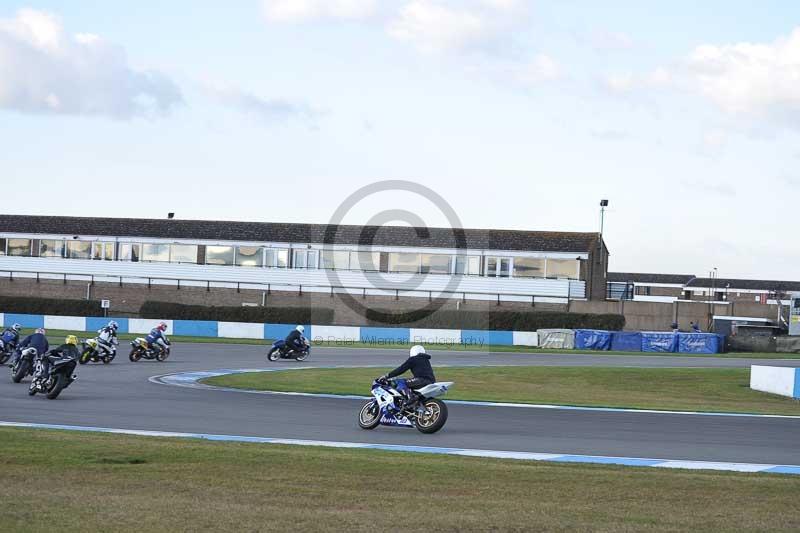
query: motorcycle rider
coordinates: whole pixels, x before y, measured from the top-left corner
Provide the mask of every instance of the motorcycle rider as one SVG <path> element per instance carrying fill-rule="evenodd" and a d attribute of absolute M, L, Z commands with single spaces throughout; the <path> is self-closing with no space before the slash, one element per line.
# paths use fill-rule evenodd
<path fill-rule="evenodd" d="M 63 344 L 52 350 L 48 353 L 40 352 L 38 356 L 42 362 L 41 373 L 35 373 L 33 377 L 34 380 L 42 378 L 47 379 L 49 376 L 51 363 L 50 356 L 62 358 L 72 358 L 77 359 L 80 354 L 78 347 L 78 338 L 74 335 L 67 335 Z"/>
<path fill-rule="evenodd" d="M 295 329 L 290 332 L 285 339 L 285 349 L 284 353 L 293 350 L 299 352 L 303 351 L 305 348 L 303 333 L 304 333 L 304 326 L 298 324 Z"/>
<path fill-rule="evenodd" d="M 118 345 L 117 332 L 119 326 L 117 322 L 112 320 L 105 326 L 99 330 L 97 339 L 99 347 L 107 353 L 110 354 L 115 350 L 115 346 Z"/>
<path fill-rule="evenodd" d="M 27 348 L 35 348 L 38 354 L 45 354 L 49 349 L 49 343 L 46 337 L 46 332 L 44 328 L 37 328 L 34 333 L 26 337 L 20 342 L 15 356 L 9 364 L 10 368 L 14 366 L 21 356 L 23 350 Z"/>
<path fill-rule="evenodd" d="M 430 362 L 431 356 L 426 353 L 424 347 L 420 345 L 411 346 L 409 353 L 409 358 L 397 368 L 379 378 L 379 380 L 386 380 L 400 375 L 410 370 L 413 376 L 411 379 L 397 379 L 397 390 L 403 394 L 408 402 L 414 401 L 414 390 L 434 383 L 436 379 Z"/>
<path fill-rule="evenodd" d="M 5 329 L 0 336 L 0 350 L 5 349 L 10 351 L 14 349 L 19 342 L 19 333 L 23 327 L 19 324 L 15 323 L 10 327 Z"/>
<path fill-rule="evenodd" d="M 154 328 L 150 332 L 145 338 L 149 350 L 153 350 L 154 348 L 160 351 L 166 350 L 167 344 L 164 333 L 168 327 L 167 323 L 162 321 Z"/>

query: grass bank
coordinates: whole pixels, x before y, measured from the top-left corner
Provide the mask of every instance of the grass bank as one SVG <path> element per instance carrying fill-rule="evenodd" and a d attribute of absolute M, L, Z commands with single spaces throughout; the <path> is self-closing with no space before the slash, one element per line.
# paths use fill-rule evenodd
<path fill-rule="evenodd" d="M 755 530 L 796 531 L 800 528 L 800 507 L 795 503 L 800 484 L 797 476 L 647 469 L 596 465 L 567 465 L 440 456 L 413 456 L 391 452 L 198 441 L 7 428 L 0 430 L 0 519 L 3 531 L 188 531 L 213 530 L 250 531 L 372 531 L 376 529 L 414 531 L 522 530 L 685 531 Z"/>
<path fill-rule="evenodd" d="M 492 353 L 562 354 L 643 356 L 673 356 L 706 358 L 710 356 L 661 353 L 582 350 L 555 350 L 549 349 L 544 351 L 534 347 L 524 346 L 487 345 L 472 344 L 435 345 L 426 345 L 427 349 L 434 351 L 458 351 L 480 353 L 494 352 Z M 168 333 L 169 338 L 176 343 L 200 343 L 256 345 L 267 346 L 271 344 L 272 340 L 206 337 L 194 336 L 175 336 Z M 313 343 L 312 347 L 367 349 L 409 349 L 413 343 L 376 343 L 341 341 L 324 341 Z M 742 353 L 715 354 L 714 357 L 733 358 L 778 359 L 800 359 L 800 354 L 776 353 Z M 48 329 L 47 334 L 52 343 L 60 343 L 66 334 L 76 334 L 80 339 L 96 337 L 96 332 L 80 332 Z M 129 341 L 144 334 L 119 334 L 120 341 Z M 23 336 L 32 333 L 33 329 L 28 328 L 23 330 Z"/>
<path fill-rule="evenodd" d="M 435 370 L 439 381 L 454 381 L 455 385 L 445 397 L 450 399 L 608 407 L 800 415 L 800 401 L 754 391 L 749 388 L 749 369 L 722 369 L 571 367 L 442 367 Z M 340 368 L 336 369 L 315 369 L 239 374 L 214 377 L 202 381 L 207 384 L 245 389 L 320 393 L 368 395 L 372 379 L 390 369 L 366 368 Z"/>

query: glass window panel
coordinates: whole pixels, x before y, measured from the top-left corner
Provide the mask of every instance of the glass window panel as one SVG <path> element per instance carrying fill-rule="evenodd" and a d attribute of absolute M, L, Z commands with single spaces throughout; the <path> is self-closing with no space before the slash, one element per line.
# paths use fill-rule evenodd
<path fill-rule="evenodd" d="M 307 268 L 312 269 L 317 269 L 317 260 L 318 252 L 315 250 L 309 250 L 307 253 Z"/>
<path fill-rule="evenodd" d="M 219 265 L 234 265 L 234 247 L 230 246 L 206 246 L 206 264 Z"/>
<path fill-rule="evenodd" d="M 508 277 L 510 274 L 510 259 L 506 258 L 500 258 L 500 271 L 498 275 L 504 277 Z"/>
<path fill-rule="evenodd" d="M 486 275 L 492 277 L 508 277 L 510 273 L 510 258 L 498 257 L 488 257 L 486 261 Z"/>
<path fill-rule="evenodd" d="M 302 250 L 295 250 L 293 256 L 293 268 L 306 268 L 306 251 Z"/>
<path fill-rule="evenodd" d="M 125 243 L 121 243 L 119 249 L 119 260 L 135 262 L 138 262 L 140 257 L 140 244 Z"/>
<path fill-rule="evenodd" d="M 0 256 L 5 255 L 6 255 L 6 240 L 7 239 L 3 238 L 1 239 L 0 240 Z"/>
<path fill-rule="evenodd" d="M 547 259 L 547 278 L 562 278 L 577 279 L 578 266 L 579 262 L 573 259 Z"/>
<path fill-rule="evenodd" d="M 450 274 L 452 261 L 452 256 L 448 255 L 434 254 L 421 254 L 421 273 L 446 274 Z"/>
<path fill-rule="evenodd" d="M 188 263 L 195 264 L 197 263 L 198 249 L 197 245 L 173 244 L 171 247 L 170 262 L 175 263 Z"/>
<path fill-rule="evenodd" d="M 88 241 L 74 241 L 67 241 L 67 257 L 74 259 L 90 259 L 91 257 L 92 243 Z"/>
<path fill-rule="evenodd" d="M 380 252 L 351 252 L 350 255 L 351 267 L 354 270 L 369 271 L 378 271 L 380 266 Z"/>
<path fill-rule="evenodd" d="M 288 264 L 288 249 L 267 249 L 266 252 L 267 259 L 266 260 L 266 266 L 271 267 L 283 268 L 287 268 Z"/>
<path fill-rule="evenodd" d="M 143 244 L 142 249 L 142 255 L 141 257 L 142 261 L 163 262 L 169 262 L 170 256 L 170 246 L 167 244 Z"/>
<path fill-rule="evenodd" d="M 263 260 L 263 247 L 239 246 L 236 253 L 236 265 L 254 267 L 262 267 L 264 263 Z"/>
<path fill-rule="evenodd" d="M 63 240 L 40 240 L 40 249 L 39 253 L 40 257 L 64 257 L 65 243 Z"/>
<path fill-rule="evenodd" d="M 545 259 L 539 258 L 516 257 L 514 260 L 513 277 L 543 278 L 545 275 Z"/>
<path fill-rule="evenodd" d="M 407 272 L 418 273 L 420 266 L 420 254 L 416 253 L 389 253 L 389 271 L 394 272 Z"/>
<path fill-rule="evenodd" d="M 7 250 L 8 256 L 31 256 L 31 244 L 32 244 L 30 239 L 8 239 Z"/>
<path fill-rule="evenodd" d="M 480 272 L 480 257 L 476 256 L 456 256 L 455 261 L 455 273 L 462 275 L 478 275 Z"/>
<path fill-rule="evenodd" d="M 322 268 L 329 269 L 346 270 L 350 268 L 350 260 L 351 252 L 345 251 L 323 250 L 321 258 Z"/>
<path fill-rule="evenodd" d="M 96 260 L 113 260 L 113 253 L 114 243 L 110 242 L 94 242 L 93 245 L 92 258 Z"/>
<path fill-rule="evenodd" d="M 487 258 L 486 275 L 489 276 L 496 276 L 497 272 L 497 259 L 493 257 Z"/>

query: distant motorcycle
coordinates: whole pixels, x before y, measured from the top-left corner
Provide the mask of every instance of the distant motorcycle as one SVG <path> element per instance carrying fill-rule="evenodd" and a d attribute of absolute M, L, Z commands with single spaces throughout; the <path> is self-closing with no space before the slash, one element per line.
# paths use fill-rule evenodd
<path fill-rule="evenodd" d="M 80 357 L 77 361 L 81 364 L 85 364 L 90 361 L 95 362 L 101 361 L 105 364 L 107 364 L 114 360 L 116 356 L 116 349 L 118 342 L 116 338 L 113 339 L 110 350 L 103 345 L 97 338 L 92 339 L 86 339 L 83 344 L 83 349 Z"/>
<path fill-rule="evenodd" d="M 162 348 L 159 344 L 154 344 L 152 348 L 148 347 L 148 344 L 145 338 L 140 337 L 136 338 L 130 343 L 132 347 L 129 357 L 130 361 L 137 362 L 141 359 L 156 360 L 163 363 L 170 355 L 170 342 L 165 335 L 164 340 L 166 347 Z"/>
<path fill-rule="evenodd" d="M 30 385 L 28 393 L 32 396 L 38 393 L 44 393 L 48 399 L 56 399 L 62 391 L 77 379 L 74 373 L 78 361 L 73 357 L 62 357 L 54 355 L 45 354 L 43 358 L 48 358 L 50 363 L 49 375 L 44 375 L 43 363 L 42 358 L 37 358 L 34 377 Z"/>
<path fill-rule="evenodd" d="M 15 383 L 20 383 L 27 375 L 33 375 L 35 360 L 39 352 L 34 348 L 27 348 L 22 350 L 11 368 L 12 381 Z"/>
<path fill-rule="evenodd" d="M 5 364 L 10 358 L 13 354 L 15 350 L 15 346 L 10 343 L 6 343 L 0 339 L 0 365 Z"/>
<path fill-rule="evenodd" d="M 413 391 L 414 397 L 410 401 L 399 391 L 392 380 L 375 380 L 372 386 L 371 392 L 374 398 L 363 405 L 359 413 L 358 424 L 362 429 L 371 430 L 380 425 L 408 427 L 414 427 L 422 433 L 429 434 L 437 432 L 444 426 L 448 416 L 447 406 L 444 402 L 435 398 L 446 393 L 455 382 L 437 382 Z"/>
<path fill-rule="evenodd" d="M 310 343 L 304 336 L 302 340 L 304 347 L 302 350 L 296 350 L 287 346 L 284 340 L 276 340 L 267 353 L 267 359 L 272 362 L 282 359 L 294 359 L 298 361 L 304 361 L 310 356 Z"/>

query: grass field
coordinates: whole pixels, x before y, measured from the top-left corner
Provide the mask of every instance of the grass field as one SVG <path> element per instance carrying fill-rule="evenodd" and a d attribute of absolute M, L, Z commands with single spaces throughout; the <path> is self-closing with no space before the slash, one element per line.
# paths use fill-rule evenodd
<path fill-rule="evenodd" d="M 445 398 L 450 399 L 613 407 L 800 415 L 800 401 L 754 391 L 749 388 L 749 369 L 722 369 L 571 367 L 441 367 L 436 369 L 437 380 L 456 382 Z M 202 381 L 212 385 L 259 390 L 368 395 L 372 379 L 391 369 L 371 368 L 340 368 L 336 369 L 314 369 L 238 374 L 214 377 Z"/>
<path fill-rule="evenodd" d="M 442 456 L 420 456 L 391 452 L 215 442 L 6 428 L 0 430 L 0 528 L 4 531 L 378 531 L 546 530 L 551 531 L 715 531 L 728 530 L 793 531 L 800 529 L 799 476 L 667 470 L 597 465 L 574 465 Z"/>
<path fill-rule="evenodd" d="M 537 353 L 558 354 L 604 355 L 648 356 L 671 355 L 675 356 L 704 358 L 709 356 L 695 356 L 683 354 L 673 354 L 642 352 L 599 351 L 589 350 L 554 350 L 550 349 L 543 351 L 537 348 L 525 346 L 483 345 L 427 345 L 426 348 L 433 351 L 444 350 L 450 351 L 481 352 Z M 234 339 L 210 337 L 188 336 L 178 336 L 168 335 L 174 343 L 202 343 L 258 345 L 267 346 L 271 344 L 272 340 L 248 339 Z M 315 342 L 312 346 L 323 347 L 364 349 L 408 349 L 413 343 L 382 344 L 358 342 L 326 342 Z M 740 352 L 736 353 L 715 354 L 714 357 L 735 358 L 778 359 L 800 359 L 800 354 L 782 353 L 762 353 Z M 76 334 L 80 339 L 96 337 L 96 332 L 79 332 L 47 329 L 48 337 L 53 344 L 60 343 L 67 334 Z M 119 334 L 120 341 L 129 341 L 144 334 Z M 23 336 L 32 333 L 33 329 L 28 328 L 23 330 Z"/>

